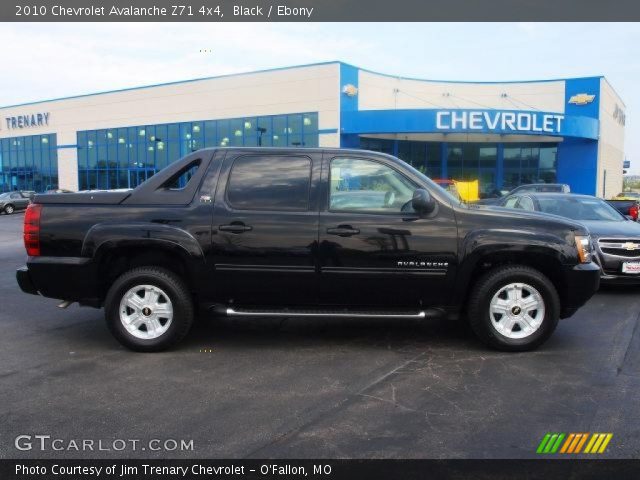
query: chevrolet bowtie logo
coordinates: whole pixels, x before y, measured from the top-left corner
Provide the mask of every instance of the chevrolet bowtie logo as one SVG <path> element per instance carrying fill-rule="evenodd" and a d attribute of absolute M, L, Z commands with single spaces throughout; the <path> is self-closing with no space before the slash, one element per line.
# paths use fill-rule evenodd
<path fill-rule="evenodd" d="M 595 98 L 595 94 L 591 94 L 582 93 L 571 96 L 568 102 L 570 104 L 581 105 L 585 105 L 592 102 Z"/>
<path fill-rule="evenodd" d="M 350 97 L 355 97 L 358 93 L 358 89 L 355 85 L 351 84 L 347 84 L 342 88 L 342 93 Z"/>
<path fill-rule="evenodd" d="M 640 244 L 635 243 L 631 242 L 627 242 L 622 245 L 622 246 L 625 250 L 632 251 L 638 249 L 640 249 Z"/>

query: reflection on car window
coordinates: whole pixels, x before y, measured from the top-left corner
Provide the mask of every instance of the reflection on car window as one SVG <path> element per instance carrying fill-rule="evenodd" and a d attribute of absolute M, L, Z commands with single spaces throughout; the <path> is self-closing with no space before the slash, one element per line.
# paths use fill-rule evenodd
<path fill-rule="evenodd" d="M 310 157 L 294 156 L 270 155 L 261 156 L 255 155 L 248 155 L 236 159 L 233 164 L 227 189 L 227 197 L 231 206 L 235 209 L 242 210 L 282 210 L 305 211 L 309 208 L 311 161 Z"/>
<path fill-rule="evenodd" d="M 183 167 L 171 177 L 162 184 L 161 188 L 172 190 L 179 190 L 184 189 L 198 170 L 201 162 L 201 159 L 196 159 Z"/>
<path fill-rule="evenodd" d="M 330 211 L 358 211 L 374 213 L 399 213 L 404 205 L 411 200 L 416 186 L 406 178 L 394 170 L 380 163 L 362 159 L 336 158 L 331 161 L 330 178 Z"/>
<path fill-rule="evenodd" d="M 532 199 L 529 197 L 521 197 L 517 207 L 521 209 L 532 211 L 534 210 L 534 205 Z"/>
<path fill-rule="evenodd" d="M 518 197 L 514 196 L 510 197 L 505 201 L 505 202 L 504 206 L 508 208 L 514 208 L 518 200 Z"/>

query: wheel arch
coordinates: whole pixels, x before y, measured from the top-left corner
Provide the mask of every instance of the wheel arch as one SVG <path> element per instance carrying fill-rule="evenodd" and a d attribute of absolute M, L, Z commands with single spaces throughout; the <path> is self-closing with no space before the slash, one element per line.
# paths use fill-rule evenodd
<path fill-rule="evenodd" d="M 463 264 L 456 283 L 455 294 L 457 298 L 462 299 L 463 311 L 471 292 L 478 281 L 486 273 L 496 268 L 507 265 L 521 265 L 535 269 L 547 277 L 557 291 L 562 305 L 567 295 L 567 287 L 564 279 L 561 255 L 556 249 L 547 246 L 537 245 L 518 246 L 514 245 L 495 245 L 479 249 L 469 256 Z"/>
<path fill-rule="evenodd" d="M 83 243 L 82 256 L 92 257 L 97 276 L 100 280 L 99 289 L 100 298 L 104 299 L 107 291 L 116 278 L 129 270 L 144 266 L 155 266 L 165 268 L 181 277 L 192 292 L 196 292 L 197 283 L 194 279 L 205 271 L 205 260 L 203 251 L 196 239 L 189 233 L 176 227 L 164 225 L 149 224 L 106 225 L 102 224 L 93 227 L 87 234 Z"/>

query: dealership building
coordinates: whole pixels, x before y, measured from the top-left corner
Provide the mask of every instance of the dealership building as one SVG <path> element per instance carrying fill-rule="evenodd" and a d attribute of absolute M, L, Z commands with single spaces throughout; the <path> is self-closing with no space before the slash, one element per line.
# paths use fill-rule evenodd
<path fill-rule="evenodd" d="M 552 182 L 568 183 L 573 191 L 609 198 L 621 191 L 624 155 L 625 104 L 603 76 L 510 82 L 473 82 L 424 80 L 373 72 L 341 62 L 322 63 L 169 83 L 0 107 L 0 190 L 44 190 L 58 188 L 73 190 L 133 188 L 163 167 L 190 152 L 209 146 L 340 147 L 376 150 L 397 156 L 434 179 L 479 180 L 481 191 L 506 190 L 525 183 Z"/>

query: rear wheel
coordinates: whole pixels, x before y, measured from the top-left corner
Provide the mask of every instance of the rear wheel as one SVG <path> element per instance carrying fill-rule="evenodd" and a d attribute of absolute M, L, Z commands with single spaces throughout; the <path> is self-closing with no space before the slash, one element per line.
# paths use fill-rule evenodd
<path fill-rule="evenodd" d="M 556 289 L 547 277 L 535 269 L 524 266 L 504 266 L 488 272 L 475 284 L 471 293 L 468 306 L 469 322 L 477 336 L 489 346 L 506 351 L 524 351 L 534 349 L 546 341 L 556 328 L 559 319 L 560 303 Z"/>
<path fill-rule="evenodd" d="M 14 213 L 15 209 L 15 207 L 14 206 L 9 204 L 4 207 L 4 212 L 9 215 Z"/>
<path fill-rule="evenodd" d="M 185 337 L 193 324 L 194 308 L 191 294 L 183 281 L 171 271 L 157 267 L 140 267 L 125 273 L 116 280 L 108 292 L 105 302 L 105 317 L 110 331 L 121 344 L 132 350 L 147 352 L 164 350 L 174 345 Z"/>

